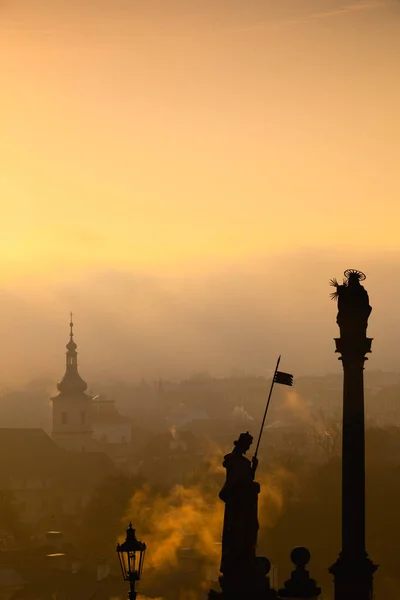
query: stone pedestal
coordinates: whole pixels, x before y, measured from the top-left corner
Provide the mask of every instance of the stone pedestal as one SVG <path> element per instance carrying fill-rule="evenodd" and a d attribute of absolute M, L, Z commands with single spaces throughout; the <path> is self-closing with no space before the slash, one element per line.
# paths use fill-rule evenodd
<path fill-rule="evenodd" d="M 368 557 L 366 553 L 361 559 L 355 560 L 352 556 L 347 556 L 342 553 L 336 562 L 329 570 L 334 577 L 335 589 L 335 600 L 373 600 L 373 575 L 377 567 Z"/>
<path fill-rule="evenodd" d="M 270 561 L 264 557 L 256 557 L 252 568 L 247 567 L 242 573 L 239 569 L 236 573 L 224 574 L 219 579 L 221 591 L 210 590 L 207 600 L 276 600 L 277 596 L 276 591 L 271 588 L 268 574 L 271 568 Z"/>

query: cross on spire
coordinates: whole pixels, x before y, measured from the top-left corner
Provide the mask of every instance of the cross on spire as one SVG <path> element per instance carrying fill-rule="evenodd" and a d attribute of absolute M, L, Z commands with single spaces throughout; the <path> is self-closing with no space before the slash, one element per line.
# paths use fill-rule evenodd
<path fill-rule="evenodd" d="M 70 312 L 70 336 L 71 340 L 73 336 L 73 314 L 74 313 Z"/>

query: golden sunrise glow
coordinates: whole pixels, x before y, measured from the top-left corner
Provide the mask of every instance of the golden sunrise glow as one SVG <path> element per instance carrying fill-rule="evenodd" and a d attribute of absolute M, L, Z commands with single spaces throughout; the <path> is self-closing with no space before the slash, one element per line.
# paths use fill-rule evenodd
<path fill-rule="evenodd" d="M 210 1 L 186 10 L 171 5 L 168 15 L 160 2 L 158 18 L 144 8 L 119 10 L 111 3 L 40 3 L 33 0 L 2 8 L 0 51 L 1 83 L 0 191 L 3 205 L 0 241 L 3 278 L 28 271 L 57 271 L 61 262 L 74 270 L 94 265 L 139 265 L 143 267 L 178 264 L 183 261 L 261 255 L 273 250 L 285 250 L 306 244 L 355 243 L 366 248 L 398 248 L 399 188 L 398 178 L 400 89 L 397 83 L 400 23 L 399 7 L 389 2 L 287 2 L 280 12 L 273 2 L 250 2 L 246 10 L 218 12 Z"/>
<path fill-rule="evenodd" d="M 370 331 L 380 331 L 381 340 L 372 357 L 376 368 L 398 368 L 392 331 L 398 320 L 400 189 L 400 136 L 398 58 L 400 54 L 400 5 L 392 0 L 218 0 L 153 0 L 149 2 L 116 2 L 110 0 L 14 0 L 0 7 L 0 258 L 1 326 L 6 343 L 0 354 L 5 382 L 47 373 L 53 382 L 64 359 L 65 321 L 71 309 L 76 313 L 77 338 L 83 349 L 79 357 L 88 376 L 184 376 L 202 368 L 216 374 L 230 373 L 233 367 L 264 374 L 280 351 L 297 372 L 328 372 L 333 366 L 330 340 L 335 334 L 335 310 L 329 299 L 329 279 L 351 266 L 365 271 L 373 308 Z"/>

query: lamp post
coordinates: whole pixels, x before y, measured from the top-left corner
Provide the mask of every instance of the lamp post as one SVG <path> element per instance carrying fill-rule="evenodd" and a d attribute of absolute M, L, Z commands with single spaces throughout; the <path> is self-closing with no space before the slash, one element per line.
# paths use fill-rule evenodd
<path fill-rule="evenodd" d="M 141 579 L 146 548 L 146 544 L 137 540 L 136 535 L 131 523 L 130 523 L 126 533 L 126 539 L 122 544 L 118 544 L 116 549 L 119 559 L 122 573 L 124 580 L 130 582 L 129 600 L 136 600 L 137 596 L 137 592 L 135 590 L 136 581 Z"/>

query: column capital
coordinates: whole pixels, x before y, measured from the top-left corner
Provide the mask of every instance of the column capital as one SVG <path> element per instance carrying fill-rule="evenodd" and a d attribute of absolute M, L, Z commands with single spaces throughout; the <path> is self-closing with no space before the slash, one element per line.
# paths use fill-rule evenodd
<path fill-rule="evenodd" d="M 365 355 L 372 352 L 372 344 L 373 338 L 369 338 L 365 337 L 361 338 L 345 338 L 341 337 L 339 338 L 334 338 L 336 348 L 335 352 L 341 354 L 341 358 L 338 360 L 349 359 L 360 360 L 364 361 L 369 359 Z"/>

